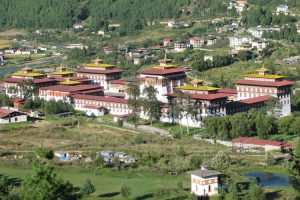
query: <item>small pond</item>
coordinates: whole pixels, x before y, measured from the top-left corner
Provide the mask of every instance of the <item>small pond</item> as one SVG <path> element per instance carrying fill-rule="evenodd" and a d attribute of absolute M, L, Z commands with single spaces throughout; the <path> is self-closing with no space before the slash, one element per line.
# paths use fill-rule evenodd
<path fill-rule="evenodd" d="M 250 179 L 253 178 L 258 178 L 261 186 L 276 186 L 287 187 L 291 187 L 290 183 L 289 182 L 289 177 L 285 175 L 272 173 L 266 172 L 248 172 L 243 175 Z"/>

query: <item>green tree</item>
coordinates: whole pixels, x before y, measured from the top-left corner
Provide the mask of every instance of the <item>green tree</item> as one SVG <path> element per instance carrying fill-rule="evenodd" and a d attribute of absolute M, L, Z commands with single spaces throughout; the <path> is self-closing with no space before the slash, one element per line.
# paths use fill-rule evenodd
<path fill-rule="evenodd" d="M 0 200 L 2 196 L 3 197 L 7 197 L 9 194 L 11 187 L 10 183 L 8 179 L 5 175 L 0 175 Z"/>
<path fill-rule="evenodd" d="M 131 119 L 133 120 L 135 125 L 138 121 L 140 116 L 141 106 L 140 94 L 140 90 L 139 86 L 137 82 L 133 82 L 135 83 L 129 83 L 127 87 L 127 92 L 129 96 L 128 103 L 129 108 L 133 109 L 132 110 L 132 115 Z"/>
<path fill-rule="evenodd" d="M 37 87 L 33 82 L 33 80 L 27 80 L 23 81 L 17 84 L 18 91 L 19 90 L 22 94 L 22 95 L 25 99 L 32 98 L 32 97 L 37 96 L 38 92 L 38 88 Z"/>
<path fill-rule="evenodd" d="M 291 158 L 289 159 L 289 163 L 288 167 L 290 171 L 290 173 L 292 173 L 294 175 L 300 176 L 300 137 L 298 137 L 295 143 L 295 145 L 292 151 L 291 152 Z"/>
<path fill-rule="evenodd" d="M 197 169 L 201 166 L 202 162 L 202 158 L 198 155 L 194 155 L 190 158 L 190 162 L 189 162 L 192 169 Z"/>
<path fill-rule="evenodd" d="M 274 157 L 270 152 L 266 152 L 265 158 L 265 162 L 268 166 L 272 166 L 276 164 L 276 161 Z"/>
<path fill-rule="evenodd" d="M 123 184 L 121 188 L 121 192 L 120 192 L 122 197 L 125 199 L 129 199 L 129 198 L 131 194 L 131 189 L 127 186 Z"/>
<path fill-rule="evenodd" d="M 79 195 L 76 191 L 72 184 L 68 182 L 65 182 L 54 173 L 53 170 L 54 168 L 48 165 L 38 164 L 34 167 L 33 175 L 26 177 L 22 183 L 20 194 L 23 200 L 33 200 L 31 199 L 40 200 L 74 200 L 79 199 Z"/>
<path fill-rule="evenodd" d="M 95 192 L 95 188 L 93 184 L 91 183 L 90 179 L 87 179 L 84 184 L 82 188 L 81 192 L 83 196 L 90 196 L 91 194 Z"/>
<path fill-rule="evenodd" d="M 225 199 L 228 200 L 239 200 L 239 196 L 238 191 L 236 184 L 231 184 L 233 185 L 230 185 L 229 189 L 228 194 L 227 194 Z"/>
<path fill-rule="evenodd" d="M 263 190 L 259 184 L 258 184 L 256 179 L 253 179 L 250 184 L 249 187 L 248 193 L 247 196 L 247 198 L 245 199 L 250 200 L 263 200 L 265 199 L 265 195 L 263 191 Z"/>
<path fill-rule="evenodd" d="M 41 158 L 46 158 L 44 159 L 52 160 L 54 157 L 54 153 L 52 149 L 44 148 L 40 147 L 42 148 L 37 148 L 35 152 L 38 157 Z"/>
<path fill-rule="evenodd" d="M 149 118 L 151 126 L 153 125 L 153 121 L 158 120 L 161 114 L 161 102 L 157 99 L 156 94 L 159 92 L 151 85 L 144 88 L 143 93 L 145 97 L 143 98 L 142 105 L 143 110 L 146 116 Z"/>
<path fill-rule="evenodd" d="M 272 120 L 265 112 L 259 111 L 257 116 L 256 119 L 256 125 L 257 135 L 261 138 L 262 138 L 266 139 L 271 131 L 272 131 Z"/>
<path fill-rule="evenodd" d="M 230 168 L 232 161 L 228 154 L 227 153 L 223 151 L 220 151 L 211 159 L 210 164 L 209 166 L 214 170 L 221 172 L 223 174 L 221 177 L 221 182 L 228 183 L 230 180 L 232 175 L 232 171 Z"/>

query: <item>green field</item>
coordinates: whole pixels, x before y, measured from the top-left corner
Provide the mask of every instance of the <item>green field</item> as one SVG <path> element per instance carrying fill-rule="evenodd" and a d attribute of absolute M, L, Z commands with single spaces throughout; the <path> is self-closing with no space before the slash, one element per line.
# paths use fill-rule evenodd
<path fill-rule="evenodd" d="M 233 152 L 231 148 L 227 148 L 220 145 L 214 145 L 191 139 L 191 135 L 186 135 L 186 131 L 184 131 L 184 139 L 176 139 L 161 137 L 157 135 L 144 134 L 139 132 L 117 127 L 109 123 L 102 124 L 90 119 L 69 117 L 56 119 L 52 118 L 45 121 L 40 121 L 33 123 L 24 123 L 4 125 L 0 125 L 0 153 L 10 152 L 12 156 L 4 157 L 0 157 L 0 173 L 6 174 L 13 178 L 22 178 L 31 173 L 31 166 L 28 161 L 35 149 L 42 146 L 50 148 L 54 150 L 77 151 L 87 156 L 92 155 L 92 152 L 103 150 L 110 150 L 126 152 L 132 155 L 138 159 L 137 165 L 130 167 L 122 167 L 119 171 L 114 168 L 107 168 L 101 169 L 102 175 L 97 176 L 93 173 L 95 166 L 91 163 L 87 163 L 83 161 L 76 161 L 71 163 L 61 162 L 55 157 L 53 164 L 55 168 L 55 172 L 64 179 L 68 180 L 76 186 L 81 187 L 88 177 L 95 186 L 96 190 L 92 199 L 122 199 L 119 194 L 121 186 L 124 184 L 132 189 L 132 193 L 131 197 L 134 198 L 138 195 L 143 199 L 153 199 L 152 195 L 160 189 L 164 188 L 173 191 L 172 196 L 187 196 L 189 193 L 190 181 L 189 176 L 186 172 L 192 170 L 190 167 L 190 158 L 194 155 L 199 155 L 203 161 L 203 164 L 208 164 L 217 152 L 221 150 L 226 151 L 235 162 L 231 167 L 232 171 L 235 175 L 237 181 L 245 181 L 244 173 L 250 171 L 267 171 L 285 174 L 289 173 L 282 164 L 266 167 L 262 166 L 265 158 L 264 152 L 260 154 L 242 153 Z M 270 188 L 264 188 L 268 195 L 276 192 L 277 197 L 273 199 L 282 199 L 295 196 L 295 191 L 291 188 L 282 188 L 272 187 Z M 166 124 L 156 123 L 155 126 L 174 131 L 179 127 Z M 179 181 L 181 181 L 185 189 L 179 192 L 175 190 Z M 186 153 L 182 157 L 178 152 L 181 147 Z M 172 171 L 178 172 L 179 176 L 172 176 L 168 173 Z M 200 129 L 191 129 L 191 134 L 195 133 L 199 133 Z M 187 128 L 183 126 L 183 131 Z"/>
<path fill-rule="evenodd" d="M 131 188 L 132 192 L 131 197 L 144 196 L 151 196 L 157 189 L 164 188 L 176 188 L 177 182 L 182 180 L 185 188 L 189 188 L 189 182 L 188 175 L 184 175 L 179 177 L 173 177 L 164 175 L 163 177 L 156 174 L 145 174 L 130 172 L 116 172 L 105 170 L 103 175 L 97 176 L 93 174 L 92 170 L 69 169 L 57 170 L 56 171 L 57 174 L 64 179 L 69 181 L 76 186 L 81 187 L 86 179 L 90 179 L 94 185 L 97 191 L 93 195 L 93 197 L 101 197 L 101 199 L 121 199 L 121 196 L 119 194 L 122 183 Z M 30 169 L 0 167 L 0 172 L 6 174 L 13 178 L 21 178 L 26 175 L 30 175 L 31 173 Z"/>

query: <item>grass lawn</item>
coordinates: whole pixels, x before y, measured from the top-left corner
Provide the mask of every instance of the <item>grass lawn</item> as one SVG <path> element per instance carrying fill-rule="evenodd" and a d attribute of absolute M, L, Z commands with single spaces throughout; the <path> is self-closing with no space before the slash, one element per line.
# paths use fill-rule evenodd
<path fill-rule="evenodd" d="M 56 170 L 55 172 L 65 180 L 68 180 L 76 186 L 81 187 L 84 183 L 86 179 L 90 179 L 97 191 L 92 195 L 95 197 L 101 197 L 101 199 L 121 199 L 121 195 L 119 195 L 120 189 L 123 184 L 131 188 L 131 197 L 133 198 L 137 196 L 147 196 L 151 197 L 156 190 L 163 188 L 176 188 L 178 181 L 182 181 L 185 189 L 189 187 L 189 182 L 188 175 L 180 176 L 181 177 L 162 176 L 147 174 L 134 174 L 131 172 L 113 172 L 108 169 L 104 169 L 104 174 L 99 176 L 94 175 L 91 170 L 67 169 L 62 170 Z M 27 175 L 31 174 L 31 169 L 13 168 L 4 167 L 0 166 L 0 172 L 6 174 L 13 178 L 22 178 Z"/>

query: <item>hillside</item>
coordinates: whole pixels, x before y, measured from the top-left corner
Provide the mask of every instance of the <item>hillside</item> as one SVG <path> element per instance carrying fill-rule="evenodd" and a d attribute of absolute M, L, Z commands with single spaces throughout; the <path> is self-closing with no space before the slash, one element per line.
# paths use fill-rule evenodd
<path fill-rule="evenodd" d="M 227 10 L 221 0 L 215 0 L 211 1 L 207 0 L 164 0 L 166 1 L 156 0 L 149 1 L 145 0 L 89 0 L 85 1 L 79 0 L 67 0 L 63 1 L 55 0 L 46 0 L 42 1 L 36 0 L 26 0 L 24 1 L 12 0 L 10 1 L 1 1 L 0 14 L 1 12 L 0 27 L 12 28 L 66 28 L 71 27 L 73 23 L 79 20 L 86 20 L 91 26 L 96 28 L 106 26 L 108 22 L 122 23 L 123 25 L 137 29 L 147 20 L 151 20 L 168 18 L 172 18 L 176 19 L 187 16 L 203 16 L 204 14 L 208 16 Z"/>

